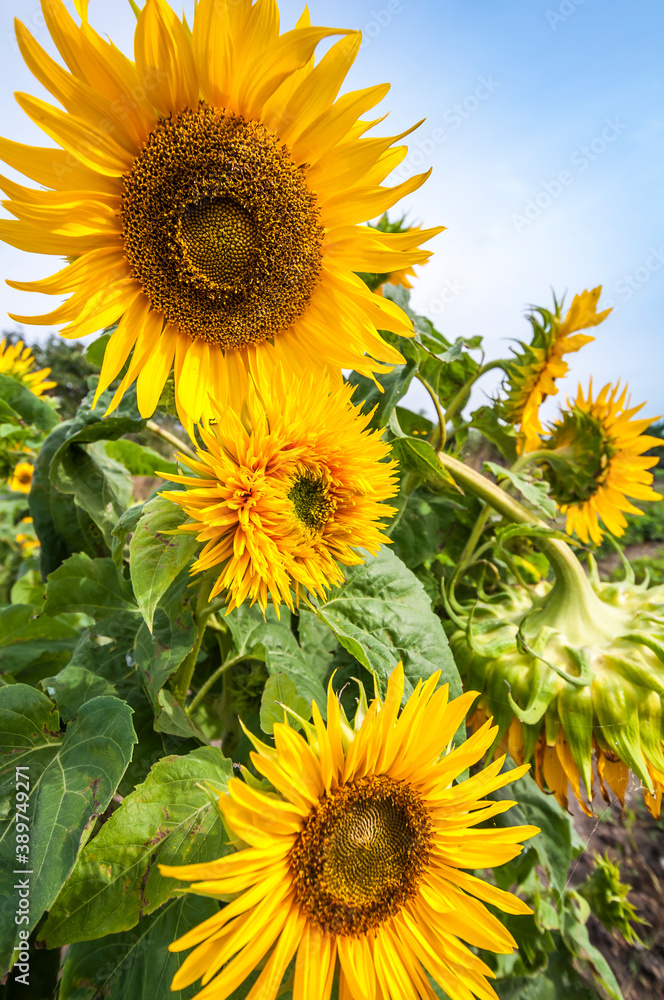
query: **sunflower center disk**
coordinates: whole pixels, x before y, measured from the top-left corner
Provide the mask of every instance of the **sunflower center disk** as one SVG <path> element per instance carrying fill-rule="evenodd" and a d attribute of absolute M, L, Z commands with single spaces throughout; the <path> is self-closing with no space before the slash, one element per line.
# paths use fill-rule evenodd
<path fill-rule="evenodd" d="M 180 235 L 184 251 L 194 268 L 219 287 L 232 287 L 250 273 L 252 264 L 257 254 L 258 238 L 256 227 L 248 213 L 231 201 L 204 199 L 186 207 L 180 221 Z"/>
<path fill-rule="evenodd" d="M 287 496 L 292 503 L 294 512 L 299 521 L 312 531 L 320 531 L 327 522 L 334 508 L 334 502 L 329 496 L 322 477 L 304 476 L 296 477 Z"/>
<path fill-rule="evenodd" d="M 311 920 L 328 933 L 358 936 L 378 927 L 397 912 L 414 894 L 430 857 L 432 838 L 428 812 L 419 794 L 406 784 L 381 776 L 365 779 L 340 788 L 315 809 L 291 853 L 290 861 L 298 901 Z"/>
<path fill-rule="evenodd" d="M 306 310 L 321 273 L 323 232 L 315 195 L 307 186 L 303 169 L 294 163 L 286 146 L 264 126 L 200 102 L 196 109 L 186 109 L 177 116 L 161 119 L 123 179 L 121 214 L 125 255 L 153 308 L 193 338 L 202 338 L 227 350 L 238 350 L 274 337 L 289 327 Z"/>

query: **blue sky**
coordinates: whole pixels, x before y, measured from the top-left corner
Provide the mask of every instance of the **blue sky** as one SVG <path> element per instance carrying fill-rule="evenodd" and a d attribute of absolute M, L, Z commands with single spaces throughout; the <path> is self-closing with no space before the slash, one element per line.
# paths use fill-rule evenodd
<path fill-rule="evenodd" d="M 388 80 L 393 88 L 379 109 L 391 114 L 381 129 L 393 135 L 422 118 L 428 119 L 408 141 L 412 148 L 395 181 L 433 166 L 431 180 L 402 204 L 412 222 L 449 227 L 430 244 L 436 255 L 422 271 L 413 299 L 416 308 L 430 315 L 448 337 L 485 335 L 487 358 L 507 355 L 509 338 L 529 336 L 523 313 L 528 303 L 550 305 L 552 287 L 559 296 L 603 284 L 602 302 L 615 310 L 596 332 L 596 341 L 571 358 L 572 372 L 560 388 L 569 394 L 592 373 L 597 385 L 620 378 L 629 380 L 634 402 L 649 401 L 648 414 L 663 413 L 664 207 L 662 188 L 664 153 L 664 75 L 660 50 L 664 31 L 664 6 L 657 0 L 442 0 L 311 0 L 313 23 L 362 28 L 365 42 L 348 79 L 348 89 Z M 3 134 L 18 141 L 48 144 L 11 98 L 13 89 L 44 95 L 23 64 L 13 39 L 12 14 L 16 12 L 45 47 L 50 47 L 36 0 L 5 1 L 0 14 L 0 47 L 4 71 L 2 75 Z M 127 0 L 90 0 L 91 21 L 130 53 L 133 19 Z M 0 275 L 28 279 L 57 271 L 56 259 L 21 253 L 1 245 Z M 54 302 L 1 286 L 0 307 L 5 328 L 16 329 L 6 312 L 42 312 Z M 290 27 L 302 8 L 291 0 L 280 3 L 283 27 Z M 488 375 L 475 397 L 477 402 L 496 385 Z M 48 329 L 26 328 L 27 336 L 46 336 Z M 414 406 L 426 399 L 415 394 Z"/>

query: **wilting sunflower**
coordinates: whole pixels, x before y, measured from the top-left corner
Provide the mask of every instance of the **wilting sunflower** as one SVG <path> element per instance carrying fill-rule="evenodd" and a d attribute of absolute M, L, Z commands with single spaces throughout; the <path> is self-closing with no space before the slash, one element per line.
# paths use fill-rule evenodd
<path fill-rule="evenodd" d="M 530 345 L 521 344 L 522 350 L 507 364 L 507 398 L 498 404 L 498 413 L 507 421 L 519 427 L 519 451 L 528 452 L 540 447 L 540 437 L 544 432 L 539 416 L 539 409 L 546 397 L 557 394 L 556 380 L 565 376 L 569 369 L 562 356 L 577 351 L 586 344 L 594 340 L 592 336 L 575 332 L 600 324 L 608 315 L 610 308 L 598 314 L 596 309 L 601 290 L 600 286 L 575 296 L 564 320 L 561 316 L 562 304 L 554 301 L 554 313 L 539 307 L 528 317 L 533 328 L 533 338 Z"/>
<path fill-rule="evenodd" d="M 198 449 L 199 462 L 182 459 L 198 476 L 163 476 L 189 488 L 161 494 L 181 506 L 193 520 L 179 530 L 194 533 L 204 547 L 191 572 L 196 573 L 219 567 L 219 575 L 209 597 L 227 591 L 229 611 L 247 598 L 265 608 L 270 594 L 276 609 L 281 601 L 291 608 L 300 587 L 324 597 L 326 590 L 344 579 L 338 564 L 353 565 L 364 561 L 358 547 L 375 553 L 386 539 L 380 522 L 396 511 L 382 502 L 397 493 L 395 462 L 387 461 L 390 449 L 377 432 L 366 429 L 370 419 L 349 401 L 354 389 L 349 385 L 315 385 L 312 375 L 290 386 L 282 373 L 274 373 L 270 387 L 264 386 L 262 398 L 251 388 L 242 415 L 219 409 L 213 425 L 200 431 L 205 448 Z"/>
<path fill-rule="evenodd" d="M 22 340 L 12 345 L 7 343 L 6 339 L 1 339 L 0 344 L 0 374 L 8 376 L 22 383 L 36 396 L 40 396 L 49 389 L 54 388 L 57 383 L 53 381 L 46 381 L 51 369 L 45 368 L 35 371 L 30 370 L 35 366 L 35 359 L 30 347 L 24 346 Z"/>
<path fill-rule="evenodd" d="M 591 382 L 586 396 L 579 385 L 577 397 L 561 415 L 560 420 L 551 425 L 549 438 L 544 442 L 545 451 L 551 451 L 551 463 L 544 463 L 552 495 L 566 516 L 566 529 L 569 534 L 576 534 L 584 542 L 591 540 L 599 545 L 604 534 L 599 524 L 601 518 L 611 535 L 622 536 L 627 525 L 623 511 L 642 516 L 644 512 L 629 502 L 628 497 L 640 500 L 658 500 L 662 497 L 650 487 L 654 477 L 648 470 L 657 464 L 659 458 L 643 454 L 652 448 L 661 445 L 661 440 L 644 433 L 656 418 L 633 419 L 646 403 L 630 408 L 626 387 L 606 385 L 594 400 Z M 564 458 L 563 464 L 556 463 L 556 458 Z"/>
<path fill-rule="evenodd" d="M 26 494 L 30 492 L 33 475 L 33 465 L 27 462 L 19 462 L 14 468 L 9 484 L 11 490 L 24 493 Z"/>
<path fill-rule="evenodd" d="M 419 245 L 441 230 L 384 234 L 358 224 L 381 213 L 425 182 L 423 173 L 390 188 L 381 184 L 408 151 L 392 144 L 405 135 L 365 139 L 364 134 L 378 122 L 361 119 L 387 94 L 388 84 L 337 95 L 360 47 L 361 33 L 311 26 L 306 9 L 294 30 L 281 34 L 275 0 L 199 0 L 191 30 L 163 0 L 147 0 L 136 20 L 135 64 L 91 28 L 84 0 L 79 0 L 80 27 L 59 0 L 43 0 L 44 19 L 69 73 L 43 50 L 22 24 L 17 25 L 18 44 L 30 70 L 65 110 L 23 93 L 16 96 L 21 107 L 61 148 L 33 148 L 2 139 L 0 153 L 7 162 L 47 189 L 34 190 L 3 179 L 8 208 L 18 219 L 0 224 L 0 237 L 20 249 L 66 256 L 71 262 L 52 277 L 37 282 L 9 282 L 16 288 L 69 296 L 52 314 L 16 318 L 29 323 L 66 323 L 61 335 L 78 338 L 120 322 L 107 345 L 97 396 L 130 362 L 109 410 L 135 380 L 141 414 L 152 414 L 172 365 L 178 409 L 187 421 L 200 419 L 213 395 L 221 405 L 241 405 L 250 373 L 259 380 L 280 364 L 298 376 L 309 370 L 352 368 L 368 376 L 403 360 L 378 334 L 377 328 L 411 336 L 412 323 L 395 304 L 372 295 L 354 271 L 393 271 L 428 259 Z M 342 36 L 315 65 L 316 44 L 335 35 Z"/>
<path fill-rule="evenodd" d="M 524 767 L 500 775 L 501 760 L 454 787 L 451 782 L 482 755 L 494 737 L 490 723 L 453 752 L 444 752 L 476 695 L 472 691 L 447 704 L 447 686 L 436 689 L 439 674 L 418 683 L 399 716 L 405 676 L 400 664 L 390 676 L 385 703 L 376 700 L 359 710 L 353 729 L 347 722 L 330 684 L 326 725 L 314 703 L 313 726 L 307 726 L 308 741 L 286 724 L 274 725 L 274 748 L 255 741 L 252 762 L 277 793 L 263 793 L 232 777 L 218 804 L 227 825 L 247 848 L 213 862 L 178 867 L 160 866 L 162 874 L 195 882 L 190 891 L 215 897 L 233 893 L 233 901 L 170 946 L 174 952 L 197 946 L 178 971 L 171 988 L 181 990 L 202 976 L 203 987 L 196 1000 L 226 999 L 267 955 L 267 960 L 249 996 L 275 1000 L 285 970 L 295 955 L 293 1000 L 329 1000 L 336 968 L 339 972 L 339 1000 L 434 998 L 427 971 L 454 1000 L 496 997 L 485 977 L 494 974 L 465 944 L 509 955 L 515 946 L 513 938 L 483 902 L 510 913 L 530 913 L 523 901 L 462 870 L 499 866 L 521 853 L 520 841 L 539 832 L 535 827 L 474 828 L 515 804 L 509 801 L 490 802 L 483 797 L 524 773 Z"/>

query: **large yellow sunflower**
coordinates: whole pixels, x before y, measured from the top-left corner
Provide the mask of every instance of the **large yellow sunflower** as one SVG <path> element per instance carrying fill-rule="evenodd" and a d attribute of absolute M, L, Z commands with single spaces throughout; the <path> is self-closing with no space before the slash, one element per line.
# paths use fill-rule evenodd
<path fill-rule="evenodd" d="M 597 314 L 597 304 L 601 291 L 601 286 L 575 296 L 563 321 L 561 314 L 561 304 L 555 302 L 554 314 L 540 307 L 529 317 L 534 333 L 532 343 L 528 345 L 522 344 L 522 349 L 507 366 L 508 382 L 507 398 L 500 403 L 499 410 L 502 418 L 520 427 L 519 451 L 528 452 L 539 447 L 541 436 L 544 432 L 539 415 L 540 406 L 548 396 L 557 394 L 556 380 L 565 376 L 570 368 L 562 356 L 577 351 L 586 344 L 594 340 L 593 336 L 576 332 L 598 325 L 609 315 L 611 308 Z"/>
<path fill-rule="evenodd" d="M 378 328 L 409 336 L 413 325 L 397 306 L 371 294 L 354 271 L 391 271 L 425 261 L 430 254 L 418 247 L 440 229 L 390 235 L 358 224 L 381 213 L 421 185 L 429 174 L 420 174 L 392 188 L 381 184 L 407 152 L 392 143 L 409 133 L 383 138 L 363 137 L 376 122 L 361 119 L 388 93 L 385 84 L 337 96 L 360 45 L 360 33 L 311 26 L 306 9 L 295 29 L 280 35 L 276 0 L 198 0 L 191 30 L 163 0 L 147 0 L 137 17 L 134 63 L 89 26 L 85 0 L 79 0 L 80 26 L 72 19 L 61 0 L 42 0 L 45 22 L 69 72 L 44 51 L 21 23 L 17 24 L 18 43 L 28 67 L 65 110 L 23 93 L 16 95 L 21 108 L 62 148 L 36 148 L 1 139 L 0 156 L 48 190 L 36 190 L 2 179 L 15 220 L 0 224 L 0 237 L 20 249 L 66 256 L 72 263 L 43 281 L 10 283 L 17 288 L 70 297 L 49 315 L 16 318 L 29 323 L 66 323 L 62 336 L 81 337 L 120 322 L 106 348 L 98 392 L 103 391 L 131 359 L 110 411 L 135 380 L 141 414 L 152 414 L 172 365 L 178 409 L 187 421 L 200 419 L 213 396 L 221 404 L 241 405 L 249 374 L 260 380 L 278 364 L 298 375 L 309 370 L 351 368 L 370 376 L 403 358 L 377 334 Z M 315 66 L 313 53 L 320 40 L 342 35 Z"/>
<path fill-rule="evenodd" d="M 22 383 L 36 396 L 40 396 L 49 389 L 54 388 L 58 383 L 46 380 L 52 369 L 46 368 L 35 371 L 31 370 L 35 364 L 35 359 L 30 348 L 19 341 L 11 346 L 4 337 L 0 342 L 0 374 L 8 376 Z"/>
<path fill-rule="evenodd" d="M 397 493 L 396 464 L 388 460 L 389 448 L 378 432 L 367 430 L 370 417 L 351 404 L 352 385 L 315 385 L 311 375 L 290 386 L 282 373 L 274 372 L 270 386 L 264 384 L 261 397 L 251 387 L 241 416 L 219 408 L 212 426 L 200 429 L 204 448 L 198 449 L 199 462 L 182 459 L 198 476 L 163 476 L 189 488 L 161 494 L 181 506 L 193 520 L 179 530 L 195 534 L 204 547 L 191 572 L 196 573 L 219 567 L 219 575 L 209 597 L 227 591 L 229 611 L 248 598 L 265 609 L 270 594 L 276 609 L 281 601 L 293 608 L 292 588 L 297 596 L 300 586 L 321 596 L 344 579 L 338 564 L 353 565 L 364 561 L 357 548 L 376 552 L 386 539 L 380 522 L 396 511 L 382 502 Z"/>
<path fill-rule="evenodd" d="M 627 524 L 623 511 L 642 516 L 644 512 L 629 502 L 628 497 L 640 500 L 658 500 L 662 497 L 652 489 L 653 475 L 646 471 L 657 464 L 658 457 L 643 455 L 652 448 L 661 445 L 661 439 L 644 434 L 656 418 L 633 419 L 646 403 L 630 408 L 626 387 L 606 385 L 593 400 L 592 380 L 586 396 L 579 385 L 577 397 L 550 428 L 550 437 L 544 442 L 545 450 L 550 450 L 554 463 L 544 472 L 551 486 L 551 493 L 566 516 L 566 529 L 569 534 L 576 534 L 584 542 L 591 540 L 599 545 L 604 534 L 598 523 L 602 520 L 611 534 L 621 537 Z M 568 460 L 562 467 L 555 464 L 555 455 L 563 456 Z"/>
<path fill-rule="evenodd" d="M 307 740 L 286 724 L 274 725 L 274 748 L 254 740 L 253 764 L 276 791 L 267 794 L 233 777 L 218 803 L 226 823 L 245 849 L 214 862 L 177 867 L 161 866 L 162 874 L 194 882 L 191 892 L 234 899 L 213 916 L 170 946 L 174 952 L 197 946 L 178 971 L 171 988 L 181 989 L 203 977 L 197 1000 L 225 1000 L 267 955 L 267 961 L 246 1000 L 274 1000 L 289 962 L 295 957 L 293 1000 L 329 1000 L 335 969 L 339 970 L 339 1000 L 434 1000 L 427 971 L 453 1000 L 497 997 L 485 978 L 494 974 L 466 944 L 509 955 L 515 946 L 513 938 L 483 902 L 510 913 L 530 913 L 523 901 L 462 870 L 499 866 L 521 853 L 520 841 L 537 833 L 537 827 L 475 828 L 515 803 L 485 801 L 484 796 L 524 773 L 524 767 L 500 775 L 501 759 L 457 786 L 451 782 L 486 751 L 496 731 L 488 724 L 452 753 L 444 752 L 477 694 L 471 691 L 448 704 L 447 686 L 436 689 L 439 674 L 418 683 L 399 716 L 405 677 L 400 664 L 390 676 L 385 703 L 376 700 L 349 725 L 330 684 L 325 725 L 315 702 Z"/>

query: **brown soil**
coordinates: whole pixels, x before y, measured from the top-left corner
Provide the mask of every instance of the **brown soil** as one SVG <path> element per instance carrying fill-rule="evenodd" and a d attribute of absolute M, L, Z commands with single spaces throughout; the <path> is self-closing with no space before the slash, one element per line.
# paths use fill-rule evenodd
<path fill-rule="evenodd" d="M 614 973 L 626 1000 L 664 1000 L 664 823 L 653 818 L 645 808 L 639 781 L 631 774 L 624 816 L 618 802 L 601 809 L 596 801 L 597 818 L 584 815 L 575 803 L 570 806 L 578 833 L 587 844 L 574 869 L 571 885 L 577 886 L 587 877 L 593 867 L 593 855 L 607 852 L 612 859 L 620 864 L 622 882 L 632 886 L 628 899 L 647 923 L 634 926 L 642 944 L 628 944 L 617 931 L 611 935 L 595 917 L 591 916 L 588 923 L 590 939 L 606 958 Z"/>

